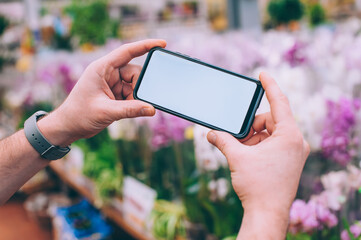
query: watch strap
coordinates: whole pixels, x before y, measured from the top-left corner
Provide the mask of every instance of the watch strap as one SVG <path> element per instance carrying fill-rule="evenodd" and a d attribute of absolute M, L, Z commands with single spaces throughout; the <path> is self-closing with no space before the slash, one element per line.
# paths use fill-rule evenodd
<path fill-rule="evenodd" d="M 54 160 L 59 159 L 63 157 L 70 151 L 70 147 L 63 147 L 55 146 L 48 141 L 43 135 L 40 131 L 37 125 L 37 121 L 38 121 L 40 117 L 47 115 L 47 112 L 43 111 L 38 111 L 25 121 L 24 125 L 24 129 L 25 135 L 29 142 L 33 147 L 41 156 L 42 158 L 50 160 Z"/>

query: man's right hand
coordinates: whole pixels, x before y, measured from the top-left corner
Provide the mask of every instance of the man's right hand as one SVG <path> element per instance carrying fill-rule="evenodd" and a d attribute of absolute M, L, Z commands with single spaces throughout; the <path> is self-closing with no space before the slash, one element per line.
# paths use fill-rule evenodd
<path fill-rule="evenodd" d="M 295 197 L 303 167 L 310 150 L 308 145 L 297 126 L 293 116 L 287 99 L 273 79 L 263 72 L 260 76 L 260 80 L 264 88 L 271 107 L 271 112 L 258 115 L 255 119 L 250 136 L 242 143 L 228 133 L 216 131 L 210 131 L 207 137 L 209 141 L 222 151 L 228 161 L 231 172 L 233 188 L 242 202 L 245 212 L 239 239 L 284 239 L 287 228 L 289 209 Z"/>

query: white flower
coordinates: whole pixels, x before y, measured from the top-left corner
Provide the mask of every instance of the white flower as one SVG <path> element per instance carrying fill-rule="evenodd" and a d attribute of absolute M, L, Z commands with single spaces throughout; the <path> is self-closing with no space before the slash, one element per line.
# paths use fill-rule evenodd
<path fill-rule="evenodd" d="M 229 185 L 230 185 L 227 179 L 223 178 L 220 178 L 216 180 L 211 180 L 208 184 L 208 188 L 210 192 L 210 199 L 213 201 L 219 200 L 223 200 L 227 195 L 229 192 Z"/>
<path fill-rule="evenodd" d="M 346 200 L 346 199 L 345 195 L 341 194 L 340 192 L 334 191 L 326 191 L 328 190 L 324 191 L 321 194 L 312 196 L 311 199 L 312 200 L 322 205 L 335 211 L 337 211 L 341 209 L 342 204 L 344 204 Z"/>
<path fill-rule="evenodd" d="M 215 171 L 221 167 L 227 167 L 227 161 L 225 157 L 219 150 L 209 143 L 206 137 L 210 129 L 197 125 L 193 128 L 194 134 L 194 141 L 195 153 L 197 164 L 198 169 L 201 171 Z"/>
<path fill-rule="evenodd" d="M 71 174 L 75 174 L 82 175 L 82 171 L 84 164 L 84 153 L 82 149 L 76 146 L 73 146 L 72 149 L 66 157 L 66 164 L 67 172 L 68 170 Z"/>
<path fill-rule="evenodd" d="M 321 181 L 325 189 L 326 190 L 344 192 L 348 189 L 348 175 L 346 171 L 336 171 L 338 172 L 332 171 L 325 175 L 321 176 Z"/>
<path fill-rule="evenodd" d="M 138 126 L 136 122 L 132 119 L 121 119 L 123 120 L 113 122 L 112 124 L 108 126 L 108 131 L 111 138 L 115 140 L 122 139 L 128 140 L 130 141 L 134 140 L 137 136 L 138 130 Z"/>
<path fill-rule="evenodd" d="M 229 183 L 227 179 L 223 178 L 219 178 L 217 181 L 217 192 L 218 198 L 223 199 L 224 199 L 229 192 Z"/>

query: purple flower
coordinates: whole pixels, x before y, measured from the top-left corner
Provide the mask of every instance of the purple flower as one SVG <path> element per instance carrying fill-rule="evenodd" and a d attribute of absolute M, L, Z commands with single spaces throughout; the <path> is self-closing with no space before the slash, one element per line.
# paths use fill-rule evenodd
<path fill-rule="evenodd" d="M 361 234 L 361 226 L 360 222 L 358 222 L 356 223 L 350 227 L 350 231 L 352 234 L 354 238 L 358 238 Z M 350 240 L 350 237 L 347 231 L 348 230 L 343 230 L 341 234 L 341 240 Z"/>
<path fill-rule="evenodd" d="M 184 131 L 191 123 L 180 118 L 158 111 L 154 118 L 149 120 L 149 125 L 152 132 L 151 145 L 154 149 L 158 149 L 162 147 L 168 146 L 172 142 L 180 142 L 184 141 Z"/>
<path fill-rule="evenodd" d="M 69 94 L 74 86 L 77 80 L 72 75 L 72 69 L 70 65 L 63 63 L 52 63 L 42 67 L 40 70 L 38 70 L 37 76 L 39 80 L 51 86 L 57 84 L 61 84 L 61 85 L 66 93 L 67 94 Z"/>
<path fill-rule="evenodd" d="M 37 75 L 38 79 L 45 83 L 50 84 L 48 85 L 53 85 L 56 81 L 56 72 L 54 68 L 55 67 L 50 67 L 43 68 L 38 71 Z"/>
<path fill-rule="evenodd" d="M 316 230 L 320 230 L 326 227 L 331 228 L 337 225 L 338 221 L 336 217 L 329 209 L 322 205 L 312 200 L 307 203 L 307 205 L 305 201 L 296 199 L 292 205 L 290 211 L 290 223 L 289 230 L 292 234 L 296 234 L 302 232 L 310 233 Z"/>
<path fill-rule="evenodd" d="M 239 32 L 229 32 L 227 33 L 217 35 L 213 34 L 200 34 L 196 36 L 192 34 L 188 36 L 186 35 L 181 39 L 177 38 L 173 40 L 170 40 L 168 46 L 172 49 L 188 54 L 193 57 L 197 57 L 203 61 L 222 67 L 223 67 L 235 72 L 244 73 L 252 70 L 256 67 L 262 65 L 265 61 L 260 44 L 257 40 L 250 36 L 247 36 Z M 194 41 L 195 38 L 199 40 Z"/>
<path fill-rule="evenodd" d="M 321 145 L 324 156 L 344 166 L 352 160 L 355 155 L 356 148 L 357 148 L 359 143 L 357 138 L 353 137 L 354 132 L 354 128 L 356 124 L 356 114 L 360 108 L 360 100 L 358 99 L 350 100 L 345 98 L 341 98 L 339 102 L 327 101 L 327 116 L 325 120 L 324 127 L 322 134 L 322 140 Z"/>
<path fill-rule="evenodd" d="M 307 205 L 305 201 L 298 199 L 294 201 L 290 210 L 290 222 L 289 231 L 294 234 L 301 232 L 310 232 L 314 229 L 316 229 L 319 225 L 315 214 L 312 208 L 311 208 Z"/>
<path fill-rule="evenodd" d="M 69 66 L 65 64 L 60 64 L 58 68 L 59 73 L 62 78 L 62 81 L 64 89 L 67 94 L 69 94 L 73 88 L 76 82 L 76 80 L 72 79 L 71 74 L 71 70 Z"/>
<path fill-rule="evenodd" d="M 296 41 L 294 45 L 284 54 L 284 59 L 293 67 L 297 66 L 305 62 L 306 60 L 306 58 L 304 54 L 304 50 L 306 46 L 305 44 Z"/>

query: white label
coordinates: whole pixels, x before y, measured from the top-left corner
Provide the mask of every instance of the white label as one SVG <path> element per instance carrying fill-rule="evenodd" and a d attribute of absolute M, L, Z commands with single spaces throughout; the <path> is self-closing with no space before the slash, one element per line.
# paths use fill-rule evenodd
<path fill-rule="evenodd" d="M 123 210 L 125 217 L 140 226 L 143 227 L 147 219 L 153 208 L 155 199 L 156 199 L 157 195 L 156 191 L 148 186 L 142 183 L 134 178 L 128 176 L 124 178 L 123 195 L 123 202 L 124 200 Z"/>

